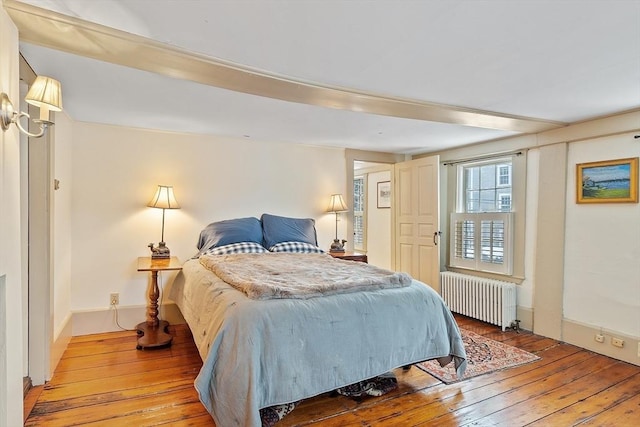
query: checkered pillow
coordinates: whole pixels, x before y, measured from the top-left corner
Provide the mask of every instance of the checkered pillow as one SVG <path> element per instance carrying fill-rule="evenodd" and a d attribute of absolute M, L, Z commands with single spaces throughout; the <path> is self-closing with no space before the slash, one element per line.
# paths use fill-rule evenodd
<path fill-rule="evenodd" d="M 314 245 L 308 243 L 295 241 L 290 241 L 286 242 L 282 242 L 274 245 L 269 248 L 269 251 L 274 252 L 282 252 L 305 253 L 324 253 L 324 251 L 318 247 Z"/>
<path fill-rule="evenodd" d="M 257 243 L 253 242 L 241 242 L 215 247 L 210 249 L 205 253 L 208 255 L 221 255 L 241 253 L 266 253 L 267 251 L 264 247 Z"/>

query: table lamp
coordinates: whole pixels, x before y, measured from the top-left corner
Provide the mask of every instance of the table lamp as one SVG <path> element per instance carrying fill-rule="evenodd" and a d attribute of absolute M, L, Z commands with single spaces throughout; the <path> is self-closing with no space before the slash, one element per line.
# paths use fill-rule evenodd
<path fill-rule="evenodd" d="M 154 243 L 151 243 L 147 246 L 151 249 L 152 255 L 152 259 L 165 259 L 170 258 L 170 251 L 164 240 L 165 210 L 168 209 L 179 209 L 180 207 L 174 195 L 173 187 L 171 186 L 158 185 L 156 192 L 151 200 L 147 205 L 149 207 L 162 209 L 162 229 L 161 240 L 158 244 L 158 247 L 154 247 Z"/>
<path fill-rule="evenodd" d="M 330 252 L 345 252 L 344 243 L 346 243 L 346 240 L 339 240 L 337 235 L 338 225 L 338 214 L 342 212 L 347 212 L 348 209 L 345 203 L 341 194 L 332 194 L 331 197 L 329 206 L 326 212 L 331 212 L 335 213 L 336 226 L 335 230 L 336 230 L 335 238 L 330 248 Z"/>

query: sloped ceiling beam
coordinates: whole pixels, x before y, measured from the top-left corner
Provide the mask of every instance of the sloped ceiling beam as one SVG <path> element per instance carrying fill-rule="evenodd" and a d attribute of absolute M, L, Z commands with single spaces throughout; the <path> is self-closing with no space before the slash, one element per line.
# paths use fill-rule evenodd
<path fill-rule="evenodd" d="M 4 6 L 18 28 L 21 41 L 69 53 L 155 73 L 239 92 L 293 102 L 365 113 L 502 130 L 523 133 L 535 133 L 567 125 L 562 123 L 408 99 L 390 97 L 379 94 L 355 91 L 347 88 L 335 87 L 293 79 L 196 53 L 158 42 L 154 40 L 12 0 L 5 0 Z"/>

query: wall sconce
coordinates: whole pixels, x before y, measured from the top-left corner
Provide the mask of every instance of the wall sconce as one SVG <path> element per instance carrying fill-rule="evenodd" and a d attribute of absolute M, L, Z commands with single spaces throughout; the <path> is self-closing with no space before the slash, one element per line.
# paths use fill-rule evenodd
<path fill-rule="evenodd" d="M 338 214 L 341 212 L 347 212 L 348 209 L 345 203 L 341 194 L 333 194 L 331 197 L 329 206 L 326 212 L 331 212 L 335 213 L 336 227 L 336 231 L 335 238 L 330 248 L 330 252 L 345 252 L 344 246 L 345 240 L 340 241 L 337 234 L 338 226 Z"/>
<path fill-rule="evenodd" d="M 57 80 L 43 76 L 38 76 L 30 88 L 25 98 L 26 103 L 39 107 L 40 111 L 40 118 L 31 120 L 40 126 L 40 131 L 37 133 L 31 133 L 24 129 L 20 123 L 20 119 L 24 116 L 30 119 L 29 114 L 22 112 L 16 112 L 7 94 L 3 92 L 0 95 L 1 108 L 0 115 L 0 124 L 4 132 L 10 127 L 11 123 L 15 123 L 19 130 L 28 136 L 37 138 L 43 136 L 48 126 L 53 125 L 49 118 L 49 111 L 62 111 L 62 104 L 61 85 Z"/>

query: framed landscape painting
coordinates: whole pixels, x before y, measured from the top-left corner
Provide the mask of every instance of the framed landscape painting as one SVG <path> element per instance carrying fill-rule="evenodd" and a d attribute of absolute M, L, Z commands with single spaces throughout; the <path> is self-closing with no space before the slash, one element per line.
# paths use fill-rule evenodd
<path fill-rule="evenodd" d="M 577 164 L 576 174 L 577 196 L 577 203 L 638 203 L 638 158 L 631 158 L 587 163 Z"/>

